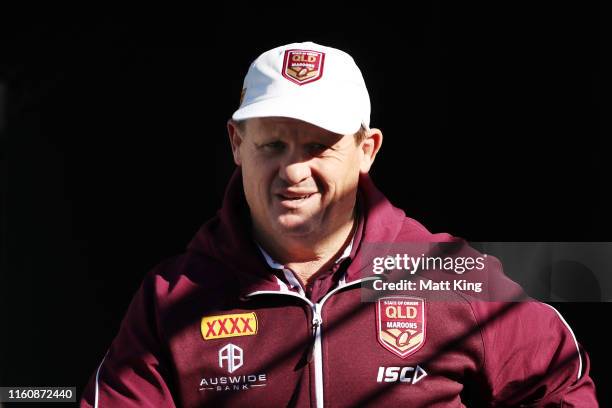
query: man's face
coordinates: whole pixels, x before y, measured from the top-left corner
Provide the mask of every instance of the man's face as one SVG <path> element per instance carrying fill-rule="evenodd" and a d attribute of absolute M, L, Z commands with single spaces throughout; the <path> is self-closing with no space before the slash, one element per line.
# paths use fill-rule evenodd
<path fill-rule="evenodd" d="M 241 166 L 245 193 L 256 228 L 266 233 L 295 238 L 323 234 L 341 226 L 351 219 L 356 197 L 357 186 L 360 171 L 367 171 L 372 160 L 364 150 L 362 145 L 356 145 L 353 135 L 340 135 L 296 119 L 271 117 L 248 119 L 242 132 L 231 125 L 229 127 L 235 162 Z"/>

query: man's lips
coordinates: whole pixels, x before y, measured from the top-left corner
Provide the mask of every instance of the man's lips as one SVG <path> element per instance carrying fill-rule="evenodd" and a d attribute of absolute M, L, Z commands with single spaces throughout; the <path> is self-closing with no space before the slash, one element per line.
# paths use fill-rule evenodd
<path fill-rule="evenodd" d="M 277 194 L 277 196 L 284 200 L 297 200 L 304 199 L 308 198 L 314 194 L 315 193 L 305 193 L 303 194 Z"/>
<path fill-rule="evenodd" d="M 318 192 L 317 191 L 307 190 L 283 190 L 285 191 L 280 191 L 275 194 L 278 197 L 285 200 L 294 200 L 305 199 Z"/>
<path fill-rule="evenodd" d="M 319 192 L 281 192 L 274 195 L 279 199 L 280 204 L 285 207 L 291 209 L 295 209 L 299 207 L 303 204 L 309 201 L 311 197 Z"/>

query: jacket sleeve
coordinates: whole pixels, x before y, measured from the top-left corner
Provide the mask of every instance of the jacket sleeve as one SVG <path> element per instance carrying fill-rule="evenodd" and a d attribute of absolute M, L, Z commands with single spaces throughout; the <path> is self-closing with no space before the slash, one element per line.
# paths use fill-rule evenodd
<path fill-rule="evenodd" d="M 534 301 L 524 302 L 480 302 L 474 306 L 481 331 L 484 350 L 483 370 L 486 399 L 491 407 L 578 407 L 585 408 L 598 407 L 594 384 L 589 375 L 589 359 L 587 354 L 578 343 L 571 329 L 562 317 L 552 306 Z"/>
<path fill-rule="evenodd" d="M 105 356 L 93 374 L 83 393 L 80 403 L 80 407 L 176 407 L 171 390 L 170 363 L 160 337 L 156 301 L 155 274 L 150 273 L 139 288 L 131 302 L 117 334 Z"/>

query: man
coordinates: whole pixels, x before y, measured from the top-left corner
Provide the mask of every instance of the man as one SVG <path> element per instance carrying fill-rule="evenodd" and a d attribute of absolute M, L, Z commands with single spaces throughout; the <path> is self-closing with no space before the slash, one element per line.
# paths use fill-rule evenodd
<path fill-rule="evenodd" d="M 387 201 L 367 176 L 382 144 L 382 131 L 369 127 L 370 101 L 361 72 L 346 52 L 309 42 L 287 45 L 265 52 L 252 63 L 245 79 L 240 106 L 227 125 L 234 161 L 238 167 L 228 185 L 222 207 L 217 216 L 205 224 L 191 242 L 186 253 L 162 262 L 147 276 L 133 300 L 117 336 L 83 394 L 81 406 L 111 407 L 148 406 L 361 406 L 395 404 L 415 406 L 597 406 L 586 354 L 578 346 L 571 332 L 553 309 L 536 302 L 487 302 L 449 288 L 446 301 L 435 301 L 421 294 L 400 292 L 370 302 L 362 301 L 361 283 L 377 278 L 371 273 L 374 259 L 398 243 L 453 242 L 449 234 L 432 234 Z"/>

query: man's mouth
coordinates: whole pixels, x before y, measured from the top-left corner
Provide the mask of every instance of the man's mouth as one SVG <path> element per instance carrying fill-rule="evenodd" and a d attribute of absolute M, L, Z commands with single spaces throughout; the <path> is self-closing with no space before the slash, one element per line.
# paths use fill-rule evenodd
<path fill-rule="evenodd" d="M 291 210 L 296 209 L 309 202 L 309 199 L 313 197 L 313 196 L 318 193 L 314 192 L 315 193 L 300 194 L 292 193 L 288 193 L 290 194 L 284 193 L 276 194 L 276 196 L 279 200 L 280 204 L 284 207 Z"/>
<path fill-rule="evenodd" d="M 311 193 L 309 194 L 298 196 L 294 195 L 290 196 L 282 195 L 284 194 L 279 194 L 282 200 L 301 201 L 306 199 L 312 196 L 315 193 Z"/>

